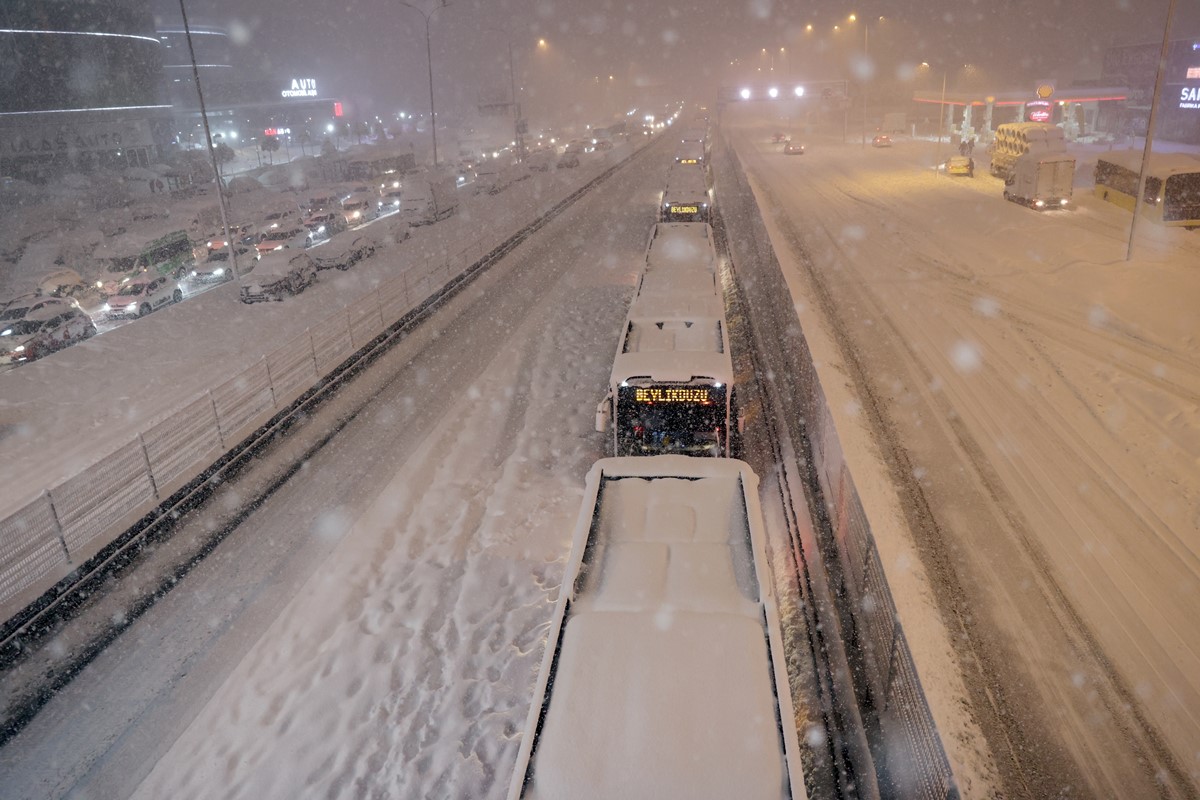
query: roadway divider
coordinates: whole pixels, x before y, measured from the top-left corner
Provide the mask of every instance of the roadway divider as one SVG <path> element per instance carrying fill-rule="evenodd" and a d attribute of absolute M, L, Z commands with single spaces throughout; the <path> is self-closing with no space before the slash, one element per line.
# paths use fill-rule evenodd
<path fill-rule="evenodd" d="M 722 137 L 715 165 L 720 214 L 727 224 L 729 252 L 750 308 L 752 330 L 755 316 L 770 322 L 754 335 L 756 349 L 763 351 L 775 377 L 770 381 L 785 410 L 781 421 L 801 458 L 811 461 L 811 472 L 803 462 L 783 465 L 788 474 L 813 476 L 807 480 L 827 519 L 813 521 L 826 526 L 837 553 L 820 553 L 832 576 L 830 581 L 844 592 L 839 615 L 848 648 L 854 647 L 853 689 L 877 772 L 880 795 L 908 800 L 956 800 L 960 794 L 893 601 L 869 521 L 855 487 L 815 365 L 751 187 L 734 148 Z"/>
<path fill-rule="evenodd" d="M 477 240 L 455 253 L 426 263 L 419 276 L 407 271 L 373 289 L 228 380 L 185 403 L 175 414 L 136 434 L 132 440 L 42 494 L 0 522 L 0 642 L 9 640 L 61 594 L 70 590 L 81 573 L 94 571 L 112 550 L 156 521 L 220 463 L 226 463 L 257 440 L 256 431 L 275 424 L 318 387 L 353 369 L 507 253 L 659 139 L 654 138 L 561 199 L 534 210 L 533 219 L 514 232 Z"/>

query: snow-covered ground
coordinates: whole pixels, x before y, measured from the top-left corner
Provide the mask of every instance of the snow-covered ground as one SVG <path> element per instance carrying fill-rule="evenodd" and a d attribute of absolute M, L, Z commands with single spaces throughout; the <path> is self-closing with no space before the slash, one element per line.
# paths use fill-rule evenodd
<path fill-rule="evenodd" d="M 603 437 L 592 430 L 595 405 L 602 395 L 667 166 L 650 155 L 604 184 L 504 259 L 431 321 L 346 388 L 313 425 L 353 415 L 344 430 L 250 516 L 212 555 L 93 662 L 0 752 L 0 782 L 12 796 L 195 797 L 500 797 L 508 784 L 587 470 L 603 450 Z M 234 485 L 204 511 L 185 519 L 177 538 L 216 526 L 223 510 L 247 501 Z"/>
<path fill-rule="evenodd" d="M 972 709 L 1002 767 L 1004 796 L 1193 797 L 1200 777 L 1200 488 L 1200 243 L 1196 233 L 1141 224 L 1132 262 L 1124 260 L 1129 213 L 1079 190 L 1074 211 L 1039 214 L 1001 199 L 1002 184 L 979 170 L 973 180 L 938 174 L 936 144 L 902 140 L 889 150 L 812 137 L 804 157 L 785 157 L 768 139 L 780 122 L 726 119 L 726 127 L 749 171 L 810 344 L 893 588 L 904 587 L 907 554 L 919 552 L 973 696 Z M 898 596 L 901 613 L 928 600 Z M 972 758 L 950 740 L 951 759 Z M 910 640 L 920 627 L 904 620 Z"/>

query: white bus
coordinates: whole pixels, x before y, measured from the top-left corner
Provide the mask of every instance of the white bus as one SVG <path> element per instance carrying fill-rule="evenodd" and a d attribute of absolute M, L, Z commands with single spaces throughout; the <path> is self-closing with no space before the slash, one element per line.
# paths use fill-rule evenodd
<path fill-rule="evenodd" d="M 591 468 L 508 796 L 509 800 L 652 798 L 740 798 L 806 800 L 801 761 L 778 615 L 767 562 L 764 524 L 753 471 L 743 461 L 660 456 L 601 460 Z"/>
<path fill-rule="evenodd" d="M 597 431 L 611 433 L 612 452 L 619 457 L 668 453 L 700 456 L 731 457 L 731 430 L 736 421 L 732 362 L 724 317 L 660 317 L 630 318 L 626 321 L 612 369 L 608 393 L 597 410 Z"/>
<path fill-rule="evenodd" d="M 659 216 L 661 222 L 695 222 L 706 223 L 710 221 L 710 213 L 711 197 L 703 171 L 690 167 L 676 167 L 669 172 L 667 182 L 663 192 Z"/>
<path fill-rule="evenodd" d="M 719 267 L 711 227 L 707 223 L 683 222 L 665 222 L 656 224 L 651 232 L 644 258 L 644 273 L 671 270 L 701 271 L 716 276 Z"/>

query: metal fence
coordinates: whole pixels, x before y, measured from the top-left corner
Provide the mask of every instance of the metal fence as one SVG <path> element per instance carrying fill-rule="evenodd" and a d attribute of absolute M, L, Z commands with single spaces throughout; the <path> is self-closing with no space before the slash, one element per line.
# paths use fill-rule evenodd
<path fill-rule="evenodd" d="M 446 253 L 381 284 L 231 378 L 207 390 L 155 425 L 132 435 L 131 440 L 0 521 L 0 622 L 11 618 L 203 472 L 386 329 L 477 268 L 489 254 L 506 251 L 625 163 L 624 158 L 578 189 L 543 202 L 522 219 L 510 209 L 506 214 L 511 226 L 502 231 L 486 233 L 455 252 Z"/>
<path fill-rule="evenodd" d="M 797 412 L 794 418 L 786 420 L 795 438 L 805 432 L 811 445 L 811 456 L 837 546 L 839 564 L 863 664 L 863 675 L 855 677 L 855 690 L 864 709 L 873 711 L 878 732 L 870 743 L 881 768 L 880 789 L 883 796 L 922 800 L 953 800 L 960 795 L 893 601 L 868 519 L 854 485 L 814 363 L 752 191 L 734 150 L 725 143 L 718 167 L 717 195 L 723 217 L 738 229 L 728 235 L 731 254 L 756 317 L 767 319 L 766 329 L 786 339 L 786 363 L 773 370 L 775 386 Z"/>

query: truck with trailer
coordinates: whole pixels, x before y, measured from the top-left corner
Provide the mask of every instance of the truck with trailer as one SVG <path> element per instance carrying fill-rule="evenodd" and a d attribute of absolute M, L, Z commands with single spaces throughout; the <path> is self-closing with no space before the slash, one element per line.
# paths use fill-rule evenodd
<path fill-rule="evenodd" d="M 1006 180 L 1010 177 L 1017 159 L 1028 153 L 1041 155 L 1060 154 L 1066 152 L 1063 130 L 1057 126 L 1049 123 L 1021 122 L 1001 124 L 997 127 L 993 141 L 987 148 L 991 159 L 990 171 L 993 176 Z"/>
<path fill-rule="evenodd" d="M 543 800 L 547 798 L 704 797 L 806 800 L 806 793 L 780 623 L 767 555 L 766 533 L 754 471 L 742 461 L 663 456 L 598 460 L 590 471 L 507 799 Z"/>

